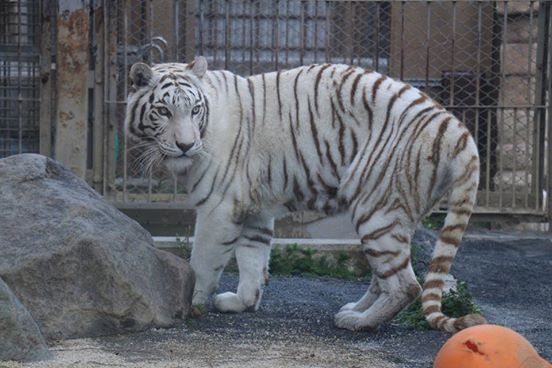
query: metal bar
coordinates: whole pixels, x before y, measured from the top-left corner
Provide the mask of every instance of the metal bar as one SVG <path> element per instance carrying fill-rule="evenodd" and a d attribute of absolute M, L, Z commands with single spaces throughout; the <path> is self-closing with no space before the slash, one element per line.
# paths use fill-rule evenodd
<path fill-rule="evenodd" d="M 201 22 L 198 23 L 196 20 L 196 1 L 190 0 L 185 2 L 185 60 L 188 62 L 193 61 L 196 49 L 196 30 L 201 30 Z M 200 50 L 200 54 L 202 54 L 202 50 Z M 201 42 L 200 45 L 201 48 Z"/>
<path fill-rule="evenodd" d="M 375 40 L 375 63 L 373 63 L 373 66 L 378 73 L 379 71 L 379 65 L 380 43 L 380 29 L 381 25 L 380 23 L 381 13 L 380 2 L 376 2 L 376 19 Z"/>
<path fill-rule="evenodd" d="M 353 33 L 355 29 L 355 17 L 353 11 L 353 5 L 352 1 L 347 1 L 347 20 L 348 18 L 351 26 L 346 28 L 348 28 L 348 32 L 346 36 L 346 41 L 347 53 L 349 57 L 348 62 L 345 58 L 345 63 L 354 64 L 354 56 L 353 37 Z"/>
<path fill-rule="evenodd" d="M 517 146 L 516 142 L 517 122 L 517 118 L 518 114 L 517 113 L 518 109 L 514 107 L 513 112 L 513 126 L 512 149 L 512 154 L 511 152 L 513 162 L 512 163 L 512 208 L 516 208 L 516 181 L 517 167 L 516 163 L 517 159 L 516 150 Z"/>
<path fill-rule="evenodd" d="M 526 146 L 525 153 L 525 174 L 524 197 L 524 208 L 529 208 L 529 193 L 530 181 L 529 177 L 530 157 L 529 142 L 531 142 L 530 135 L 530 130 L 529 128 L 531 124 L 530 115 L 530 109 L 525 109 L 525 115 L 526 125 L 529 129 L 525 129 L 525 142 Z"/>
<path fill-rule="evenodd" d="M 198 1 L 199 7 L 198 11 L 199 15 L 199 24 L 197 25 L 197 29 L 199 33 L 199 51 L 200 55 L 204 55 L 204 29 L 203 31 L 204 23 L 204 22 L 203 1 Z M 192 2 L 188 1 L 188 5 Z M 193 60 L 193 58 L 192 57 L 189 61 Z"/>
<path fill-rule="evenodd" d="M 105 26 L 104 34 L 105 38 L 105 63 L 104 68 L 105 73 L 104 82 L 104 86 L 105 90 L 104 94 L 110 102 L 117 99 L 117 37 L 118 33 L 117 20 L 117 8 L 118 2 L 108 1 L 104 0 L 104 6 L 106 17 L 104 22 Z M 104 196 L 113 196 L 112 190 L 115 182 L 116 166 L 116 148 L 115 144 L 116 134 L 116 127 L 114 123 L 116 120 L 116 104 L 107 103 L 105 108 L 104 123 L 104 186 Z"/>
<path fill-rule="evenodd" d="M 541 138 L 541 131 L 539 123 L 540 121 L 540 115 L 541 109 L 534 109 L 534 137 L 533 152 L 534 150 L 533 160 L 534 164 L 533 165 L 534 169 L 533 176 L 535 199 L 535 210 L 538 210 L 540 202 L 539 199 L 541 195 L 540 176 L 541 170 L 541 166 L 542 158 L 540 157 L 541 145 L 540 146 Z"/>
<path fill-rule="evenodd" d="M 241 48 L 242 52 L 241 65 L 247 65 L 246 62 L 245 49 L 246 51 L 246 17 L 245 19 L 246 13 L 246 7 L 247 2 L 243 0 L 243 5 L 242 12 L 243 16 L 244 16 L 242 24 L 242 35 Z"/>
<path fill-rule="evenodd" d="M 149 53 L 149 60 L 150 66 L 153 62 L 153 56 L 154 46 L 153 42 L 154 32 L 153 28 L 154 26 L 154 11 L 153 0 L 148 0 L 148 17 L 147 21 L 149 22 L 147 26 L 148 30 L 148 43 L 150 44 Z M 125 12 L 126 14 L 126 10 L 125 8 Z"/>
<path fill-rule="evenodd" d="M 325 45 L 325 59 L 326 63 L 327 63 L 331 62 L 330 47 L 331 43 L 330 32 L 331 29 L 330 24 L 330 15 L 332 7 L 329 5 L 334 3 L 326 2 L 326 14 L 325 23 L 326 29 L 325 36 L 326 34 Z"/>
<path fill-rule="evenodd" d="M 94 144 L 93 151 L 93 166 L 92 183 L 95 190 L 103 194 L 103 184 L 105 180 L 103 175 L 104 171 L 104 139 L 105 135 L 103 121 L 103 116 L 105 108 L 104 82 L 105 48 L 104 25 L 106 21 L 106 9 L 99 2 L 95 3 L 93 28 L 94 43 L 96 50 L 94 61 L 94 103 L 93 107 L 94 111 L 93 130 L 93 140 Z"/>
<path fill-rule="evenodd" d="M 314 4 L 315 8 L 314 21 L 314 50 L 313 63 L 317 63 L 318 61 L 318 56 L 317 58 L 318 52 L 318 47 L 319 49 L 318 42 L 318 33 L 319 13 L 319 2 L 315 2 Z"/>
<path fill-rule="evenodd" d="M 534 186 L 534 190 L 537 199 L 535 205 L 535 209 L 539 211 L 543 190 L 545 189 L 544 176 L 544 155 L 541 155 L 541 151 L 544 151 L 545 133 L 546 124 L 544 110 L 545 109 L 540 107 L 545 105 L 545 97 L 546 95 L 544 82 L 546 79 L 546 71 L 548 48 L 548 38 L 547 34 L 550 22 L 550 20 L 547 16 L 547 11 L 550 7 L 550 2 L 541 2 L 538 20 L 537 48 L 535 78 L 535 98 L 534 121 L 534 140 L 533 144 L 534 150 L 533 158 Z"/>
<path fill-rule="evenodd" d="M 489 108 L 487 111 L 487 122 L 486 147 L 490 147 L 486 151 L 486 165 L 485 170 L 486 168 L 485 179 L 485 204 L 487 207 L 490 206 L 490 162 L 491 156 L 490 152 L 491 142 L 491 129 L 492 113 Z"/>
<path fill-rule="evenodd" d="M 255 40 L 254 44 L 255 50 L 255 59 L 257 67 L 259 65 L 260 57 L 259 47 L 260 37 L 261 28 L 259 19 L 261 11 L 260 8 L 260 1 L 256 0 L 258 1 L 255 1 L 255 23 L 254 21 L 255 27 Z"/>
<path fill-rule="evenodd" d="M 154 20 L 153 0 L 148 0 L 148 18 L 149 24 L 147 25 L 148 31 L 148 40 L 151 46 L 153 46 L 153 32 Z M 152 189 L 153 167 L 148 174 L 148 202 L 151 202 Z M 151 65 L 153 62 L 152 58 L 153 52 L 153 47 L 150 47 L 149 52 L 149 64 Z"/>
<path fill-rule="evenodd" d="M 426 56 L 425 75 L 425 92 L 429 94 L 429 77 L 430 61 L 429 63 L 430 55 L 431 30 L 431 2 L 427 2 L 426 7 L 426 44 L 426 48 L 425 52 Z"/>
<path fill-rule="evenodd" d="M 401 23 L 400 44 L 400 70 L 399 79 L 404 81 L 404 27 L 405 18 L 404 13 L 404 9 L 405 1 L 401 1 L 400 13 L 401 15 Z"/>
<path fill-rule="evenodd" d="M 500 146 L 499 153 L 499 170 L 501 177 L 499 185 L 499 208 L 503 208 L 503 200 L 504 182 L 505 180 L 503 168 L 503 150 Z M 506 54 L 505 47 L 502 47 L 500 53 L 500 63 L 501 67 L 500 80 L 500 85 L 504 87 L 506 80 L 504 67 L 506 58 Z M 506 39 L 506 35 L 508 19 L 508 4 L 507 0 L 504 4 L 504 9 L 502 26 L 501 37 L 503 45 Z M 502 145 L 504 141 L 504 129 L 499 129 L 499 135 L 498 140 Z M 504 127 L 504 112 L 505 111 L 501 110 L 499 115 L 497 112 L 497 117 L 500 116 L 500 126 Z M 501 95 L 501 101 L 503 105 L 504 103 L 505 97 L 503 92 Z"/>
<path fill-rule="evenodd" d="M 552 232 L 552 163 L 552 114 L 552 49 L 552 6 L 549 1 L 546 5 L 545 10 L 548 14 L 547 19 L 548 17 L 548 72 L 547 79 L 548 83 L 547 88 L 548 94 L 548 98 L 547 102 L 548 106 L 547 116 L 548 136 L 548 157 L 547 178 L 548 182 L 547 193 L 548 193 L 546 207 L 549 223 L 549 232 Z"/>
<path fill-rule="evenodd" d="M 230 23 L 230 4 L 229 0 L 226 0 L 225 3 L 225 37 L 224 41 L 225 45 L 225 56 L 224 67 L 227 71 L 229 65 L 230 55 L 230 47 L 231 49 L 230 40 L 230 28 L 231 30 Z"/>
<path fill-rule="evenodd" d="M 217 66 L 218 37 L 219 32 L 218 27 L 218 2 L 212 0 L 211 7 L 210 22 L 207 23 L 210 24 L 212 45 L 213 59 L 213 64 Z"/>
<path fill-rule="evenodd" d="M 285 64 L 287 68 L 289 65 L 289 23 L 288 19 L 289 11 L 289 0 L 286 0 L 285 22 Z"/>
<path fill-rule="evenodd" d="M 531 10 L 529 13 L 529 27 L 528 48 L 528 52 L 527 65 L 528 69 L 527 78 L 527 83 L 528 87 L 527 92 L 527 103 L 531 103 L 531 87 L 532 77 L 531 79 L 532 73 L 532 61 L 533 39 L 533 11 Z M 534 1 L 531 0 L 529 9 L 533 9 Z M 534 104 L 537 101 L 533 101 Z"/>
<path fill-rule="evenodd" d="M 51 11 L 51 0 L 43 0 L 40 4 L 41 8 L 40 12 L 41 16 L 41 31 L 39 36 L 40 46 L 40 102 L 39 125 L 39 153 L 46 156 L 52 156 L 52 151 L 51 142 L 52 136 L 51 131 L 52 117 L 52 84 L 53 74 L 51 57 L 52 39 L 51 28 L 53 15 Z"/>
<path fill-rule="evenodd" d="M 11 74 L 10 69 L 10 63 L 4 61 L 2 71 L 2 80 L 5 81 L 5 87 L 2 94 L 7 99 L 9 88 Z M 11 154 L 9 146 L 11 137 L 9 132 L 6 128 L 5 132 L 5 136 L 3 140 L 0 140 L 0 142 L 4 143 L 4 150 L 6 156 Z M 9 114 L 9 102 L 4 103 L 6 104 L 2 104 L 3 108 L 2 118 L 6 123 L 6 127 L 9 127 L 10 125 L 7 121 Z M 5 42 L 9 42 L 8 34 L 9 34 L 8 22 L 6 22 L 4 32 L 2 36 Z M 7 13 L 7 3 L 4 3 Z"/>
<path fill-rule="evenodd" d="M 481 2 L 478 2 L 477 35 L 476 67 L 476 77 L 475 100 L 475 105 L 479 107 L 480 103 L 481 63 L 482 35 L 482 6 Z M 477 145 L 479 148 L 479 142 L 480 116 L 481 112 L 477 109 L 473 111 L 475 116 L 474 127 L 474 137 Z M 486 146 L 486 150 L 490 152 L 490 146 Z M 487 125 L 491 125 L 491 121 L 487 121 Z"/>
<path fill-rule="evenodd" d="M 21 27 L 22 23 L 21 14 L 21 1 L 18 1 L 17 4 L 17 36 L 16 34 L 17 42 L 17 82 L 17 106 L 18 126 L 19 130 L 18 137 L 18 153 L 23 153 L 22 140 L 23 121 L 22 112 L 22 90 L 21 86 L 22 78 L 22 55 L 21 44 L 22 32 Z"/>
<path fill-rule="evenodd" d="M 299 45 L 300 51 L 300 65 L 304 65 L 304 52 L 306 41 L 306 33 L 305 16 L 306 2 L 302 2 L 300 7 L 300 47 Z"/>
<path fill-rule="evenodd" d="M 180 25 L 179 21 L 180 9 L 180 4 L 178 0 L 173 0 L 173 25 L 174 25 L 173 29 L 174 45 L 173 44 L 174 50 L 174 61 L 178 62 L 181 61 L 179 52 L 180 48 Z"/>
<path fill-rule="evenodd" d="M 127 84 L 128 78 L 128 53 L 127 49 L 128 39 L 128 17 L 127 12 L 128 6 L 127 1 L 129 0 L 124 0 L 123 3 L 123 69 L 123 88 L 124 96 L 128 96 L 128 88 Z M 127 189 L 128 179 L 128 149 L 127 132 L 123 130 L 123 200 L 128 202 L 128 193 Z M 150 52 L 150 60 L 151 58 L 151 50 Z"/>
<path fill-rule="evenodd" d="M 254 17 L 253 5 L 254 0 L 250 0 L 249 19 L 249 74 L 252 75 L 253 73 L 253 37 L 254 31 L 253 33 Z"/>
<path fill-rule="evenodd" d="M 498 205 L 500 210 L 503 206 L 503 193 L 505 184 L 505 180 L 503 166 L 503 149 L 499 149 L 499 167 L 498 172 L 500 173 L 500 177 L 498 189 L 499 199 Z M 500 115 L 499 123 L 504 127 L 504 110 L 497 111 L 497 120 Z M 498 133 L 498 142 L 504 142 L 504 130 L 499 128 Z M 489 141 L 490 144 L 490 138 Z"/>
<path fill-rule="evenodd" d="M 108 22 L 110 13 L 107 4 L 107 0 L 102 0 L 103 16 L 102 52 L 102 63 L 103 65 L 102 69 L 103 79 L 102 77 L 103 85 L 103 97 L 107 100 L 109 74 L 108 73 L 108 59 L 107 55 L 111 45 L 108 42 Z M 102 163 L 102 193 L 106 198 L 108 195 L 107 189 L 108 173 L 108 159 L 107 161 L 108 153 L 107 147 L 108 137 L 107 131 L 108 119 L 108 106 L 103 106 L 102 119 L 103 141 L 102 154 L 103 158 Z M 107 104 L 105 101 L 103 105 Z"/>
<path fill-rule="evenodd" d="M 278 1 L 274 1 L 273 4 L 274 4 L 274 8 L 273 27 L 273 51 L 275 66 L 275 70 L 279 70 L 279 23 L 280 13 L 279 15 L 280 2 Z M 274 23 L 275 20 L 275 25 Z"/>
<path fill-rule="evenodd" d="M 456 38 L 455 40 L 456 34 L 456 3 L 454 0 L 452 3 L 452 27 L 451 50 L 451 68 L 450 89 L 449 93 L 450 97 L 450 104 L 454 106 L 455 88 L 455 54 Z"/>

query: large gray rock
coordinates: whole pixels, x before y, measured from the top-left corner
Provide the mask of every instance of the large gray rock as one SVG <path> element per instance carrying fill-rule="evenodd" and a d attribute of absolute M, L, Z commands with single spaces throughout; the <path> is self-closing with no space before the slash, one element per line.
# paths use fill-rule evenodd
<path fill-rule="evenodd" d="M 167 327 L 175 324 L 189 313 L 194 281 L 193 271 L 185 261 L 169 253 L 154 248 L 151 236 L 135 222 L 106 202 L 83 181 L 55 161 L 40 155 L 26 154 L 0 159 L 0 275 L 31 313 L 47 339 L 86 337 L 141 330 L 150 327 Z"/>
<path fill-rule="evenodd" d="M 19 301 L 2 279 L 0 279 L 0 361 L 6 360 L 25 361 L 34 361 L 48 358 L 50 355 L 44 339 L 40 332 L 38 327 L 28 311 Z"/>

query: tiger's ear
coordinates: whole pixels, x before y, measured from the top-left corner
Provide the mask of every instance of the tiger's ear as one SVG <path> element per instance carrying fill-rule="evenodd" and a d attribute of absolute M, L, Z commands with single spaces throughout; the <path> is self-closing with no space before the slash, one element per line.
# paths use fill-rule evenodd
<path fill-rule="evenodd" d="M 207 60 L 202 56 L 197 56 L 194 60 L 194 61 L 189 64 L 188 65 L 188 69 L 190 69 L 198 78 L 202 78 L 205 73 L 207 70 Z"/>
<path fill-rule="evenodd" d="M 140 88 L 149 85 L 153 77 L 153 72 L 150 66 L 141 62 L 133 64 L 130 71 L 130 78 L 132 83 L 134 87 Z"/>

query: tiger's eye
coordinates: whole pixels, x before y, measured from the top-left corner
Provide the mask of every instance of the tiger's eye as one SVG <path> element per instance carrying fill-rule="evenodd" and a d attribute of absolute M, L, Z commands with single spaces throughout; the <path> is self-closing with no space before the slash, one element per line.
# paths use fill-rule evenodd
<path fill-rule="evenodd" d="M 200 108 L 199 106 L 195 106 L 192 110 L 191 112 L 193 116 L 194 115 L 195 115 L 199 113 Z"/>
<path fill-rule="evenodd" d="M 164 107 L 160 107 L 159 109 L 158 107 L 158 113 L 161 115 L 165 116 L 169 116 L 170 113 L 168 109 Z"/>

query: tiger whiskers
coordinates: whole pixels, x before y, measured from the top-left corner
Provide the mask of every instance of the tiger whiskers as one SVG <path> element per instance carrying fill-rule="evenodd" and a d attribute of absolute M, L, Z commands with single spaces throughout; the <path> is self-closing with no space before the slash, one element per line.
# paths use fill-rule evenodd
<path fill-rule="evenodd" d="M 155 142 L 147 142 L 147 144 L 143 144 L 141 148 L 145 148 L 134 161 L 130 169 L 133 171 L 142 171 L 146 175 L 150 175 L 155 167 L 156 167 L 165 159 L 165 155 L 160 152 L 158 147 Z"/>
<path fill-rule="evenodd" d="M 154 143 L 150 140 L 149 140 L 134 144 L 126 149 L 127 153 L 134 151 L 138 149 L 142 149 L 152 145 Z"/>

